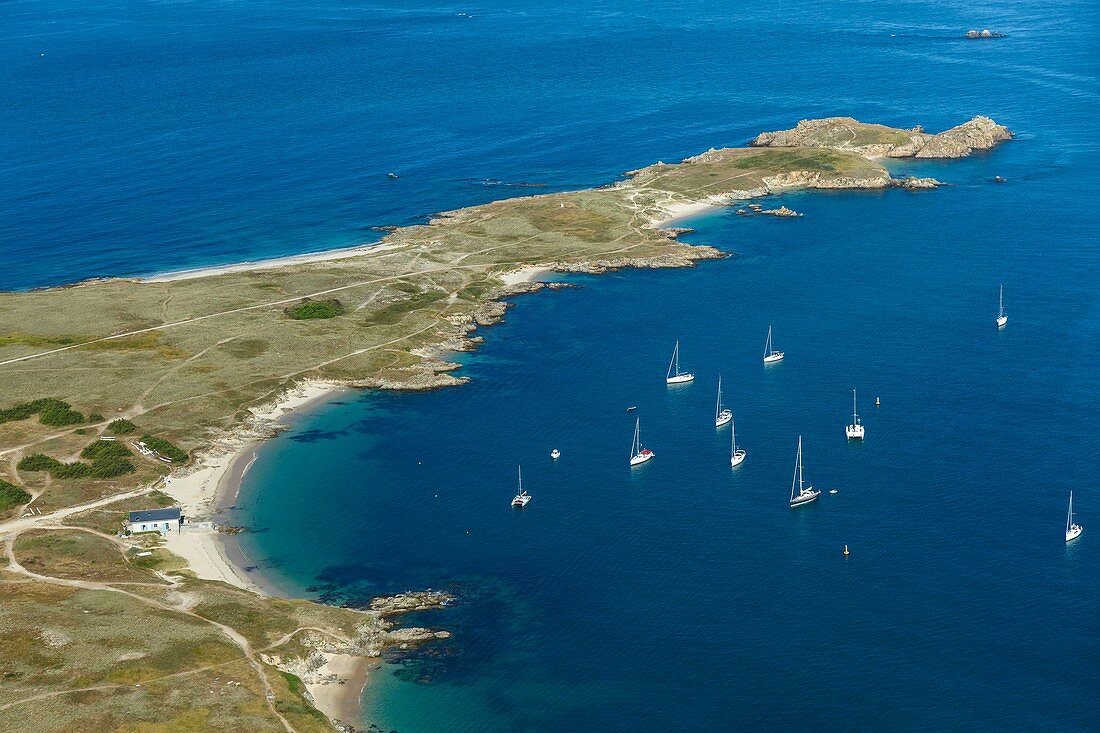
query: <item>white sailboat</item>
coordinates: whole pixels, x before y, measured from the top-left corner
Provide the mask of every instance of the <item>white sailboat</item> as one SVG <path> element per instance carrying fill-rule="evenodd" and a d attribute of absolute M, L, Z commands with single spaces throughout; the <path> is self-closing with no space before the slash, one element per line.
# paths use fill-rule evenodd
<path fill-rule="evenodd" d="M 715 415 L 715 427 L 719 428 L 731 422 L 732 418 L 732 411 L 722 407 L 721 375 L 719 375 L 718 384 L 718 392 Z"/>
<path fill-rule="evenodd" d="M 1071 490 L 1070 494 L 1065 539 L 1067 543 L 1079 537 L 1083 531 L 1083 527 L 1073 521 L 1073 516 L 1072 503 L 1073 495 Z"/>
<path fill-rule="evenodd" d="M 640 440 L 640 417 L 636 422 L 636 427 L 631 450 L 630 465 L 632 467 L 642 464 L 654 457 L 654 452 L 648 449 L 642 447 Z"/>
<path fill-rule="evenodd" d="M 684 373 L 680 371 L 679 356 L 679 343 L 677 340 L 674 350 L 672 360 L 670 363 L 666 378 L 666 384 L 670 385 L 687 383 L 694 380 L 694 375 L 690 373 Z"/>
<path fill-rule="evenodd" d="M 792 481 L 790 500 L 790 507 L 796 507 L 809 503 L 815 500 L 819 497 L 821 492 L 813 489 L 812 485 L 808 487 L 804 486 L 803 476 L 802 453 L 802 439 L 799 435 L 795 472 Z"/>
<path fill-rule="evenodd" d="M 526 506 L 532 498 L 522 486 L 522 470 L 520 465 L 518 468 L 518 492 L 511 503 L 512 506 L 521 508 Z"/>
<path fill-rule="evenodd" d="M 1006 324 L 1008 319 L 1003 306 L 1003 283 L 1000 287 L 999 304 L 999 314 L 996 320 L 997 328 L 1003 328 Z"/>
<path fill-rule="evenodd" d="M 764 364 L 771 364 L 780 362 L 784 357 L 784 352 L 774 350 L 772 344 L 772 327 L 769 325 L 768 333 L 764 351 L 763 360 Z"/>
<path fill-rule="evenodd" d="M 846 426 L 845 430 L 846 436 L 849 440 L 855 439 L 862 440 L 865 434 L 865 428 L 861 423 L 856 408 L 856 390 L 853 388 L 853 423 Z"/>
<path fill-rule="evenodd" d="M 745 460 L 747 453 L 746 451 L 737 447 L 736 438 L 735 424 L 732 423 L 732 412 L 731 414 L 731 450 L 730 459 L 731 467 L 735 467 L 739 465 Z"/>

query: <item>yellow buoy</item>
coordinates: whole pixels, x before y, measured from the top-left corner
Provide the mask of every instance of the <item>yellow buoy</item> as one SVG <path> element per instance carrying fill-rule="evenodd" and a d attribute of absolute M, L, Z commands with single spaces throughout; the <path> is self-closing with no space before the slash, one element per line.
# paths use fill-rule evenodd
<path fill-rule="evenodd" d="M 850 553 L 847 545 L 845 545 L 843 553 L 847 557 Z"/>

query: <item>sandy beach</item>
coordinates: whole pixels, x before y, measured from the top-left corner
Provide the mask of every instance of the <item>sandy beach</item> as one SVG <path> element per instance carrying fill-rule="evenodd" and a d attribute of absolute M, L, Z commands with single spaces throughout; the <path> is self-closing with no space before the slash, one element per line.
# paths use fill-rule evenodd
<path fill-rule="evenodd" d="M 356 246 L 303 254 L 238 263 L 170 272 L 140 278 L 140 282 L 161 283 L 199 278 L 222 274 L 259 270 L 294 265 L 336 260 L 383 252 L 393 249 L 398 245 L 386 244 L 365 244 Z"/>
<path fill-rule="evenodd" d="M 169 476 L 162 489 L 179 503 L 187 520 L 182 532 L 167 536 L 167 548 L 186 560 L 194 573 L 201 578 L 221 581 L 265 595 L 277 595 L 271 585 L 244 569 L 253 565 L 243 554 L 231 536 L 221 534 L 215 529 L 212 519 L 218 510 L 233 505 L 243 477 L 255 459 L 258 446 L 287 415 L 329 396 L 341 388 L 330 383 L 312 381 L 301 383 L 288 390 L 272 403 L 252 410 L 253 418 L 247 424 L 220 437 L 200 455 L 195 466 L 187 474 Z"/>

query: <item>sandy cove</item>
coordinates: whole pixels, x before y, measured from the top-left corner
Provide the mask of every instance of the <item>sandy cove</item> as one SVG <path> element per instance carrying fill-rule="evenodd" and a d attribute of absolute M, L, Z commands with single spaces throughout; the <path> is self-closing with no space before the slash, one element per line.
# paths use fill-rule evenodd
<path fill-rule="evenodd" d="M 220 581 L 265 595 L 276 595 L 268 584 L 259 579 L 254 580 L 228 557 L 223 536 L 215 529 L 212 518 L 217 511 L 234 503 L 243 477 L 256 457 L 256 450 L 261 442 L 278 431 L 285 417 L 339 391 L 342 387 L 327 382 L 304 381 L 289 389 L 273 402 L 252 410 L 252 417 L 241 426 L 222 435 L 200 454 L 196 466 L 184 474 L 174 474 L 165 480 L 162 490 L 174 498 L 181 507 L 187 520 L 183 532 L 167 535 L 167 548 L 187 561 L 190 568 L 199 578 Z"/>

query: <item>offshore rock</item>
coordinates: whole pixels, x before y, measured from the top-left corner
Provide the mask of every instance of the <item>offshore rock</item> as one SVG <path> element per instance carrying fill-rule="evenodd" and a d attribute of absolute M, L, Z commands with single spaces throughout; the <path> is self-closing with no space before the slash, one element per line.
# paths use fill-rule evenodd
<path fill-rule="evenodd" d="M 801 217 L 804 215 L 785 206 L 780 206 L 779 208 L 773 209 L 761 210 L 760 213 L 763 214 L 780 217 Z"/>

